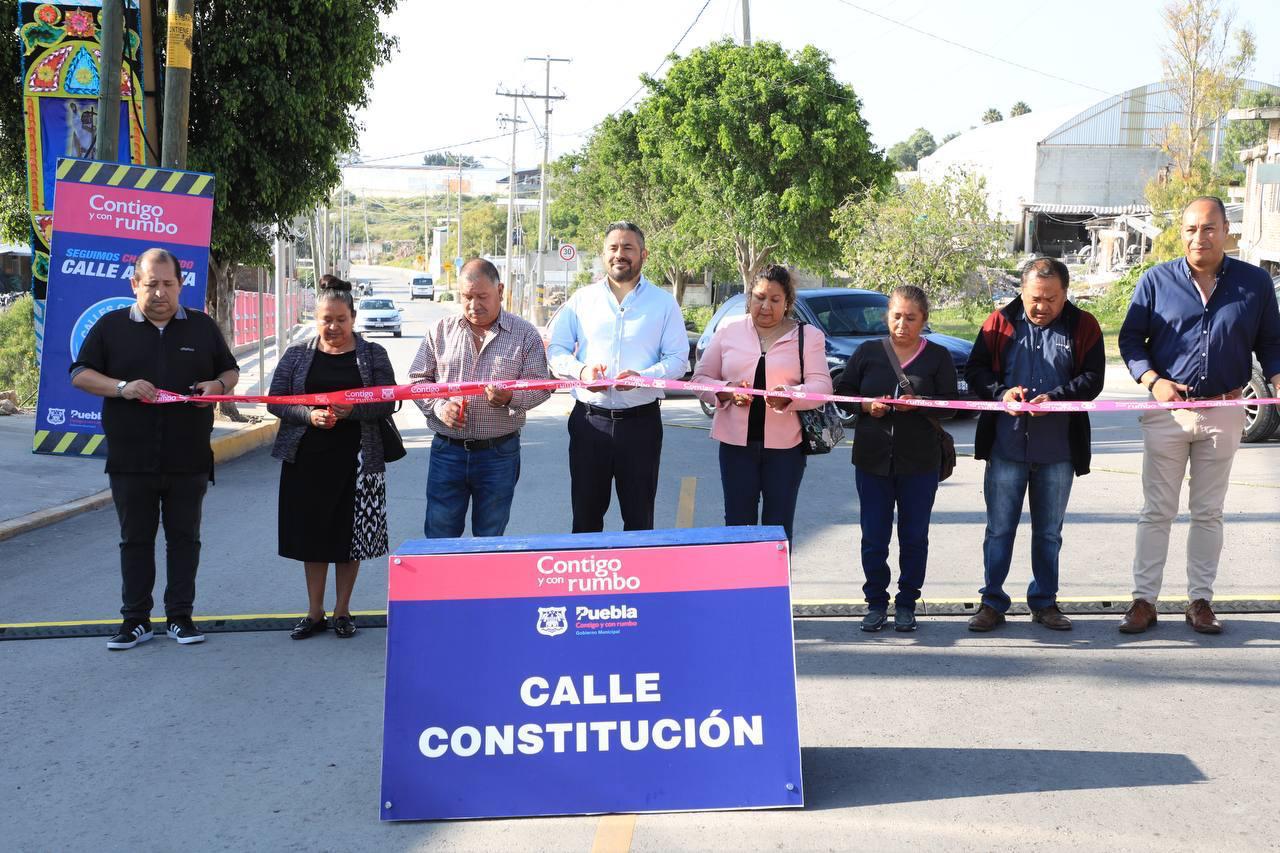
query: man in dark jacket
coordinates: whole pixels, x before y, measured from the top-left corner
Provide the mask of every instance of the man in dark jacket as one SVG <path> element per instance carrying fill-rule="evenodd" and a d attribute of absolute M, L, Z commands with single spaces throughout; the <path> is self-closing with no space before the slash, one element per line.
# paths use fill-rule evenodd
<path fill-rule="evenodd" d="M 1026 598 L 1033 620 L 1055 630 L 1070 630 L 1071 622 L 1057 607 L 1061 531 L 1074 476 L 1088 474 L 1091 452 L 1088 413 L 1023 413 L 1012 411 L 982 413 L 975 436 L 975 458 L 987 460 L 984 483 L 987 518 L 983 549 L 985 578 L 980 609 L 969 621 L 969 630 L 987 632 L 1003 624 L 1011 600 L 1002 588 L 1009 570 L 1024 497 L 1029 489 L 1032 527 L 1032 579 Z M 1021 297 L 989 315 L 977 337 L 965 372 L 969 387 L 984 399 L 1013 403 L 1095 399 L 1104 388 L 1105 360 L 1101 331 L 1095 318 L 1068 300 L 1069 271 L 1056 259 L 1038 258 L 1023 267 Z"/>
<path fill-rule="evenodd" d="M 108 447 L 106 469 L 121 528 L 122 626 L 108 642 L 108 649 L 127 649 L 152 638 L 151 615 L 155 574 L 155 537 L 161 521 L 165 530 L 167 565 L 165 608 L 168 635 L 182 645 L 200 642 L 205 638 L 192 621 L 196 573 L 199 559 L 201 508 L 214 463 L 210 442 L 214 416 L 207 404 L 177 403 L 154 405 L 158 389 L 201 396 L 232 393 L 239 378 L 238 367 L 218 327 L 208 315 L 179 304 L 182 276 L 178 259 L 165 249 L 152 248 L 139 255 L 132 281 L 135 305 L 106 314 L 92 327 L 70 370 L 74 387 L 104 398 L 102 424 Z"/>

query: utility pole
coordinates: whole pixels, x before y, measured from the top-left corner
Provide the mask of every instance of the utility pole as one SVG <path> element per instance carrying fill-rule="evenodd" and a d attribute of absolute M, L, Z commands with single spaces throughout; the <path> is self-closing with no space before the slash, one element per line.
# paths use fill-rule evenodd
<path fill-rule="evenodd" d="M 750 47 L 752 43 L 750 25 L 750 13 L 749 0 L 740 0 L 741 5 L 743 28 L 743 46 Z"/>
<path fill-rule="evenodd" d="M 98 161 L 118 162 L 118 152 L 121 96 L 121 67 L 123 59 L 123 41 L 124 17 L 123 0 L 104 0 L 100 17 L 101 25 L 101 79 L 96 119 L 96 147 L 94 156 Z"/>
<path fill-rule="evenodd" d="M 547 219 L 546 211 L 548 190 L 547 171 L 549 157 L 551 108 L 551 101 L 563 99 L 564 95 L 552 96 L 550 86 L 552 62 L 571 62 L 569 58 L 554 58 L 548 55 L 543 57 L 526 57 L 526 61 L 541 61 L 545 63 L 545 83 L 544 94 L 540 98 L 544 101 L 543 152 L 540 185 L 537 270 L 533 317 L 534 324 L 541 324 L 545 322 L 544 312 L 545 282 L 544 255 L 546 251 L 547 235 L 546 231 Z"/>
<path fill-rule="evenodd" d="M 505 266 L 504 277 L 506 284 L 504 299 L 506 310 L 511 311 L 513 306 L 515 282 L 513 262 L 513 243 L 515 222 L 514 218 L 516 183 L 516 142 L 519 124 L 526 123 L 515 115 L 515 104 L 513 100 L 512 115 L 500 116 L 499 122 L 511 126 L 511 158 L 509 164 L 509 176 L 506 233 L 505 252 Z"/>
<path fill-rule="evenodd" d="M 167 35 L 161 166 L 170 169 L 186 169 L 192 51 L 194 0 L 168 0 Z"/>

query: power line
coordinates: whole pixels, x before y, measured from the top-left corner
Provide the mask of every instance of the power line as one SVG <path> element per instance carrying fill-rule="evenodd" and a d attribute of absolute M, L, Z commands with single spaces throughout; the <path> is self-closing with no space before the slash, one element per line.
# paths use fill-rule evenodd
<path fill-rule="evenodd" d="M 897 19 L 892 18 L 847 0 L 836 0 L 836 2 L 899 27 L 949 45 L 1004 64 L 1045 77 L 1110 96 L 1112 92 L 1012 61 L 916 27 Z"/>
<path fill-rule="evenodd" d="M 451 150 L 507 137 L 506 132 L 492 136 L 474 139 L 462 142 L 422 150 L 372 158 L 362 158 L 354 165 L 371 163 L 411 156 L 440 152 L 446 152 Z M 517 130 L 517 133 L 525 133 L 527 129 Z"/>
<path fill-rule="evenodd" d="M 695 17 L 671 49 L 665 53 L 661 62 L 649 76 L 656 76 L 668 62 L 670 58 L 680 47 L 693 29 L 697 24 L 710 4 L 712 0 L 705 0 Z M 628 107 L 644 89 L 646 85 L 642 84 L 620 106 L 606 116 L 608 117 L 616 116 Z M 597 122 L 591 126 L 575 132 L 570 133 L 552 134 L 556 136 L 572 136 L 579 137 L 594 130 L 599 126 L 600 122 Z"/>

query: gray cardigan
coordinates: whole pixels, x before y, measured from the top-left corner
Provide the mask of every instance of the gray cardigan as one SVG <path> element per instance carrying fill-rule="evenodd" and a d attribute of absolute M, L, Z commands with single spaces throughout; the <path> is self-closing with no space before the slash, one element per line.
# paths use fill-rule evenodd
<path fill-rule="evenodd" d="M 394 412 L 395 402 L 355 404 L 350 417 L 361 422 L 361 462 L 363 470 L 373 473 L 385 471 L 385 467 L 379 421 Z M 305 393 L 305 382 L 316 352 L 317 338 L 286 349 L 272 377 L 269 394 L 279 396 Z M 315 429 L 310 423 L 311 406 L 296 404 L 268 404 L 268 411 L 280 419 L 281 423 L 272 450 L 273 457 L 289 462 L 295 461 L 298 447 L 308 429 Z M 385 348 L 355 335 L 356 359 L 363 387 L 395 385 L 394 371 Z"/>

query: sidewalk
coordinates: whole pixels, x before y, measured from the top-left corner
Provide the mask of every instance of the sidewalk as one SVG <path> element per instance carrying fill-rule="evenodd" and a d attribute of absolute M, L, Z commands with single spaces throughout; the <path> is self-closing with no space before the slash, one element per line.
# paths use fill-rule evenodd
<path fill-rule="evenodd" d="M 62 520 L 69 517 L 110 505 L 111 501 L 107 476 L 103 470 L 103 457 L 76 457 L 36 454 L 31 451 L 35 420 L 33 412 L 16 415 L 0 418 L 0 518 L 0 541 Z M 241 406 L 241 412 L 247 416 L 258 415 L 262 420 L 251 423 L 215 422 L 211 443 L 217 464 L 224 463 L 272 441 L 279 423 L 266 413 L 265 407 Z"/>

